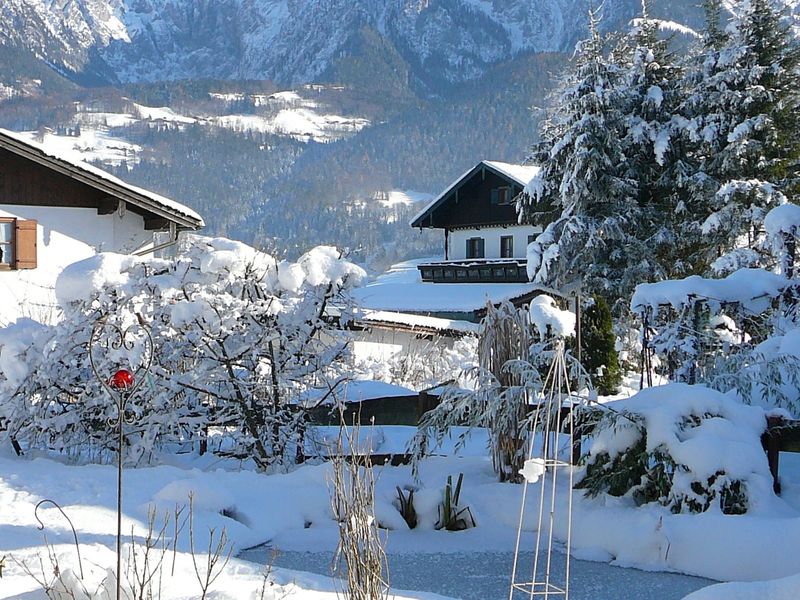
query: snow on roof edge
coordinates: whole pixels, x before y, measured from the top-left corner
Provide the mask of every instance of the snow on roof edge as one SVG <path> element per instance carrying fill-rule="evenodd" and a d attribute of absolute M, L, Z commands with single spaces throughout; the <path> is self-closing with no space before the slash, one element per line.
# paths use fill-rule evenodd
<path fill-rule="evenodd" d="M 132 193 L 143 197 L 161 206 L 169 211 L 175 212 L 198 222 L 197 228 L 203 227 L 205 223 L 201 215 L 195 211 L 181 203 L 151 191 L 127 183 L 115 176 L 97 167 L 82 161 L 76 161 L 54 153 L 42 145 L 27 138 L 17 133 L 0 127 L 0 138 L 5 137 L 12 141 L 30 148 L 42 154 L 44 158 L 62 163 L 82 171 L 88 175 L 106 182 L 123 188 Z"/>
<path fill-rule="evenodd" d="M 481 161 L 485 164 L 504 174 L 513 179 L 523 187 L 527 186 L 531 179 L 539 172 L 540 168 L 538 165 L 526 165 L 509 163 L 498 161 Z"/>
<path fill-rule="evenodd" d="M 412 227 L 414 222 L 423 216 L 428 210 L 433 208 L 436 204 L 448 194 L 452 188 L 476 169 L 476 167 L 472 167 L 461 175 L 454 181 L 441 193 L 435 197 L 415 215 L 411 219 L 409 223 Z"/>
<path fill-rule="evenodd" d="M 438 317 L 433 317 L 397 311 L 375 310 L 367 310 L 362 317 L 362 321 L 402 325 L 434 329 L 443 331 L 450 330 L 461 333 L 478 333 L 480 328 L 478 324 L 460 320 L 447 319 Z"/>

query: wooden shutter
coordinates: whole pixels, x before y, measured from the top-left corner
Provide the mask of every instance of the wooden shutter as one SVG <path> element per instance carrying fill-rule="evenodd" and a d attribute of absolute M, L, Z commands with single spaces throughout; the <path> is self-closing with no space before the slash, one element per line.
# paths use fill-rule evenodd
<path fill-rule="evenodd" d="M 35 269 L 37 266 L 37 220 L 16 220 L 15 231 L 15 269 Z"/>
<path fill-rule="evenodd" d="M 477 241 L 478 246 L 477 255 L 475 258 L 484 258 L 485 256 L 485 243 L 483 238 L 478 238 L 478 243 Z"/>

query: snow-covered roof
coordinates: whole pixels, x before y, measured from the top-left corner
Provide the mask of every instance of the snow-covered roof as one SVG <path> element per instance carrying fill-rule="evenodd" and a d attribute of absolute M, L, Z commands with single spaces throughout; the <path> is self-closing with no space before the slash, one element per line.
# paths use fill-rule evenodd
<path fill-rule="evenodd" d="M 487 168 L 502 176 L 512 180 L 524 188 L 539 171 L 541 167 L 534 165 L 526 165 L 514 164 L 497 161 L 483 160 L 479 164 L 465 172 L 451 184 L 440 194 L 419 211 L 410 221 L 411 227 L 422 227 L 419 223 L 427 214 L 440 206 L 453 190 L 481 169 Z"/>
<path fill-rule="evenodd" d="M 659 306 L 670 306 L 677 308 L 687 305 L 693 298 L 722 304 L 731 303 L 741 304 L 744 308 L 757 312 L 765 308 L 764 303 L 779 296 L 790 283 L 786 278 L 766 270 L 754 268 L 739 269 L 724 279 L 709 279 L 698 276 L 692 276 L 679 280 L 670 280 L 653 283 L 639 284 L 636 288 L 631 301 L 632 311 L 640 312 L 644 309 L 651 308 L 657 311 Z"/>
<path fill-rule="evenodd" d="M 530 283 L 429 283 L 421 281 L 418 264 L 431 261 L 422 259 L 397 264 L 370 284 L 354 290 L 354 294 L 357 304 L 363 309 L 383 311 L 421 313 L 472 312 L 483 309 L 488 301 L 497 304 L 504 301 L 522 298 L 540 290 L 540 286 Z"/>
<path fill-rule="evenodd" d="M 359 320 L 369 324 L 384 324 L 388 326 L 401 326 L 415 330 L 442 332 L 453 332 L 461 334 L 477 334 L 480 328 L 478 324 L 461 320 L 447 319 L 393 311 L 371 310 L 364 313 Z"/>
<path fill-rule="evenodd" d="M 526 165 L 514 164 L 497 161 L 483 161 L 483 164 L 487 165 L 504 174 L 513 179 L 522 186 L 526 186 L 533 177 L 538 174 L 540 167 L 537 165 Z"/>
<path fill-rule="evenodd" d="M 52 149 L 37 143 L 16 132 L 0 129 L 0 147 L 72 178 L 124 201 L 177 224 L 179 228 L 194 230 L 204 226 L 204 221 L 198 213 L 183 204 L 147 190 L 131 185 L 112 175 L 90 164 L 56 153 Z"/>

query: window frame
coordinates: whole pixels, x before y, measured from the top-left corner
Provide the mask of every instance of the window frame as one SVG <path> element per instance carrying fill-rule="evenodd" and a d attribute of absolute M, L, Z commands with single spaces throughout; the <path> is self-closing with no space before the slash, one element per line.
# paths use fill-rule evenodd
<path fill-rule="evenodd" d="M 497 186 L 499 187 L 492 188 L 490 194 L 490 203 L 493 205 L 502 206 L 511 204 L 513 199 L 513 191 L 511 186 Z"/>
<path fill-rule="evenodd" d="M 504 236 L 500 236 L 500 258 L 514 258 L 514 235 L 506 235 Z M 508 248 L 503 244 L 508 242 Z M 506 255 L 506 248 L 508 252 Z"/>
<path fill-rule="evenodd" d="M 10 242 L 0 242 L 0 247 L 3 247 L 3 257 L 0 261 L 0 270 L 4 271 L 13 270 L 15 269 L 16 257 L 16 225 L 17 219 L 13 217 L 0 217 L 0 224 L 10 224 L 11 236 Z M 10 245 L 11 253 L 11 260 L 9 261 L 6 257 L 5 247 Z"/>
<path fill-rule="evenodd" d="M 465 259 L 481 259 L 485 258 L 485 241 L 483 237 L 475 236 L 476 237 L 466 238 Z"/>

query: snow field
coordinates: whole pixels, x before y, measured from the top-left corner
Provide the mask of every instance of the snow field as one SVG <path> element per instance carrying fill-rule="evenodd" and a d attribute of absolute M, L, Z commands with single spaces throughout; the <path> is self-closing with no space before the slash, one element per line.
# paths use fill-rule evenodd
<path fill-rule="evenodd" d="M 771 508 L 734 517 L 711 512 L 699 515 L 674 515 L 659 506 L 636 507 L 626 498 L 586 499 L 579 491 L 574 495 L 573 548 L 576 558 L 610 562 L 614 565 L 693 574 L 721 580 L 741 581 L 785 577 L 800 571 L 800 557 L 792 550 L 800 531 L 800 490 L 798 461 L 788 462 L 784 498 L 775 498 Z M 140 543 L 150 508 L 163 517 L 193 496 L 196 546 L 205 548 L 208 528 L 225 529 L 238 550 L 266 542 L 278 549 L 293 551 L 333 551 L 339 533 L 330 511 L 327 484 L 329 465 L 305 465 L 287 474 L 263 475 L 250 470 L 248 465 L 206 457 L 166 455 L 161 465 L 125 471 L 125 531 L 132 531 Z M 391 553 L 432 553 L 507 552 L 513 549 L 522 487 L 497 483 L 488 458 L 435 457 L 421 463 L 420 482 L 415 482 L 409 467 L 377 467 L 376 512 L 379 522 L 388 527 L 387 550 Z M 45 496 L 60 502 L 78 530 L 85 562 L 98 565 L 88 577 L 96 586 L 113 563 L 115 468 L 107 465 L 68 465 L 49 458 L 19 459 L 7 455 L 0 459 L 0 553 L 29 559 L 42 549 L 42 533 L 36 530 L 32 507 Z M 435 530 L 436 510 L 447 477 L 464 472 L 462 505 L 469 506 L 479 526 L 456 534 Z M 255 598 L 262 580 L 259 568 L 233 560 L 214 588 L 218 598 Z M 76 567 L 70 532 L 55 509 L 45 507 L 41 512 L 49 539 L 57 548 L 63 568 Z M 297 578 L 294 589 L 285 587 L 297 575 L 275 570 L 276 589 L 301 593 L 303 598 L 330 597 L 331 583 L 324 577 Z M 164 584 L 173 598 L 194 597 L 188 540 L 179 535 L 176 583 Z M 408 530 L 395 505 L 396 487 L 418 487 L 415 499 L 421 522 L 415 530 Z M 37 588 L 13 562 L 4 574 L 0 598 L 10 598 Z M 538 484 L 529 488 L 530 510 L 526 509 L 525 530 L 534 530 Z M 556 535 L 564 540 L 567 523 L 556 521 Z M 558 489 L 558 502 L 565 502 L 566 489 Z"/>

